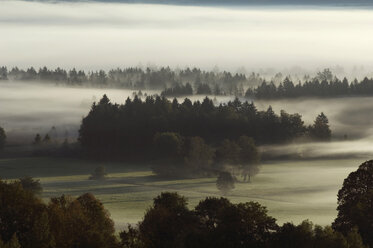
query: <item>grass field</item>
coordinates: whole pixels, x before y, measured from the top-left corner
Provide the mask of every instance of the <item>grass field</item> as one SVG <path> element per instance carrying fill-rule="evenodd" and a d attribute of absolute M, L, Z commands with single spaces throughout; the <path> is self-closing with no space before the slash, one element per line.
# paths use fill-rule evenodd
<path fill-rule="evenodd" d="M 101 163 L 75 159 L 49 158 L 40 158 L 28 158 L 6 159 L 0 160 L 0 178 L 5 179 L 12 179 L 27 175 L 40 179 L 44 189 L 43 196 L 46 202 L 51 197 L 66 194 L 77 196 L 86 192 L 91 192 L 104 203 L 105 207 L 109 210 L 118 230 L 122 229 L 126 223 L 135 223 L 141 219 L 144 213 L 151 203 L 153 198 L 163 191 L 176 191 L 188 198 L 190 207 L 195 206 L 202 199 L 207 196 L 221 196 L 215 186 L 215 178 L 209 178 L 170 180 L 162 179 L 154 175 L 148 166 L 132 166 L 116 163 Z M 263 164 L 260 173 L 249 183 L 236 183 L 236 187 L 228 197 L 234 202 L 257 201 L 268 207 L 269 214 L 277 218 L 279 224 L 288 221 L 296 223 L 308 218 L 315 223 L 325 225 L 331 223 L 336 215 L 336 195 L 343 182 L 344 178 L 352 171 L 357 169 L 362 160 L 350 160 L 332 160 L 277 162 Z M 106 166 L 109 178 L 104 181 L 98 181 L 88 180 L 89 175 L 99 165 Z"/>

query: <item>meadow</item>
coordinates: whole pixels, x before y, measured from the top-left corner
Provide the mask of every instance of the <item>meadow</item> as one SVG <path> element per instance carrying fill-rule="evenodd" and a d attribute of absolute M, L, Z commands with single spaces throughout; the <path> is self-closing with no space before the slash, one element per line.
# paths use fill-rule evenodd
<path fill-rule="evenodd" d="M 117 163 L 104 163 L 75 159 L 36 157 L 30 158 L 0 159 L 0 175 L 2 179 L 14 179 L 27 175 L 32 176 L 40 180 L 44 190 L 42 197 L 47 202 L 49 198 L 65 194 L 75 196 L 88 192 L 92 193 L 103 202 L 104 206 L 109 210 L 118 230 L 122 229 L 129 223 L 135 223 L 140 220 L 151 203 L 153 198 L 161 192 L 168 191 L 176 191 L 188 198 L 190 207 L 194 207 L 202 199 L 207 196 L 221 196 L 215 185 L 216 178 L 180 179 L 171 179 L 159 178 L 152 173 L 149 165 L 132 165 Z M 267 162 L 261 166 L 260 173 L 249 183 L 236 183 L 234 190 L 226 196 L 233 202 L 257 201 L 268 207 L 269 214 L 277 219 L 278 223 L 289 222 L 298 223 L 305 219 L 309 219 L 315 223 L 323 225 L 330 224 L 336 216 L 337 199 L 336 195 L 344 180 L 350 172 L 355 170 L 365 160 L 359 159 L 346 159 L 344 160 L 319 160 Z M 108 179 L 102 181 L 88 180 L 89 176 L 96 167 L 104 164 L 108 173 Z"/>

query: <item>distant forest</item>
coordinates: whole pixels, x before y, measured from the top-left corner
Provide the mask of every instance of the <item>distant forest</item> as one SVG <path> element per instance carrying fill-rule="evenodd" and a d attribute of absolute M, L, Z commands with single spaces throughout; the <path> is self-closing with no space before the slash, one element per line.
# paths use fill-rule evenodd
<path fill-rule="evenodd" d="M 249 98 L 268 99 L 293 98 L 302 97 L 331 97 L 354 96 L 373 96 L 373 79 L 365 77 L 363 80 L 359 81 L 356 79 L 352 82 L 350 82 L 345 78 L 341 80 L 334 76 L 331 71 L 326 69 L 322 72 L 318 73 L 317 77 L 310 79 L 306 79 L 304 83 L 299 82 L 296 84 L 287 76 L 282 82 L 277 85 L 272 81 L 270 82 L 263 81 L 260 85 L 255 88 L 249 88 L 244 95 Z"/>
<path fill-rule="evenodd" d="M 268 81 L 258 73 L 252 73 L 248 76 L 242 73 L 233 73 L 225 71 L 221 72 L 217 71 L 206 71 L 196 68 L 188 68 L 180 70 L 173 70 L 168 67 L 162 67 L 158 69 L 154 69 L 148 68 L 144 69 L 138 68 L 112 69 L 107 72 L 103 70 L 86 72 L 82 70 L 71 69 L 67 70 L 59 68 L 52 70 L 44 67 L 37 70 L 32 67 L 25 70 L 15 67 L 9 70 L 7 67 L 0 67 L 0 81 L 4 80 L 27 81 L 36 81 L 48 83 L 62 84 L 72 86 L 80 86 L 106 88 L 119 88 L 137 90 L 162 90 L 161 95 L 167 97 L 176 97 L 192 95 L 231 95 L 239 97 L 246 97 L 252 99 L 272 99 L 306 97 L 330 97 L 353 96 L 369 96 L 373 95 L 373 79 L 365 77 L 361 82 L 356 79 L 351 82 L 346 78 L 339 79 L 328 69 L 321 71 L 314 77 L 305 75 L 303 79 L 292 80 L 290 76 L 285 77 L 280 73 L 278 73 Z"/>
<path fill-rule="evenodd" d="M 257 74 L 253 73 L 249 76 L 238 73 L 234 74 L 225 71 L 221 72 L 204 71 L 197 68 L 188 68 L 181 70 L 173 70 L 168 67 L 163 67 L 159 69 L 154 69 L 146 68 L 145 70 L 138 68 L 113 69 L 107 72 L 103 70 L 86 72 L 81 70 L 72 69 L 68 71 L 60 68 L 53 70 L 44 67 L 37 70 L 32 67 L 25 70 L 16 67 L 9 70 L 5 67 L 0 67 L 0 80 L 35 81 L 49 82 L 74 86 L 107 87 L 140 90 L 148 89 L 149 90 L 162 90 L 179 86 L 183 87 L 188 84 L 193 87 L 192 91 L 178 91 L 166 92 L 165 95 L 181 95 L 200 94 L 231 95 L 243 96 L 245 92 L 244 89 L 254 85 L 258 85 L 264 80 Z"/>

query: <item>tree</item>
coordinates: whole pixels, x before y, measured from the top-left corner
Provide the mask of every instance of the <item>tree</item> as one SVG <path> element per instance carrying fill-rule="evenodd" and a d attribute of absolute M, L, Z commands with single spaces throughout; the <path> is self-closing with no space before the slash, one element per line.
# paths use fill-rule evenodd
<path fill-rule="evenodd" d="M 130 225 L 128 225 L 127 230 L 124 230 L 121 232 L 119 234 L 121 241 L 121 245 L 125 248 L 140 248 L 144 247 L 144 244 L 142 242 L 139 230 Z"/>
<path fill-rule="evenodd" d="M 236 182 L 230 172 L 220 172 L 218 177 L 216 183 L 217 188 L 225 195 L 226 194 L 235 188 L 234 183 Z"/>
<path fill-rule="evenodd" d="M 4 130 L 1 126 L 0 128 L 0 150 L 3 150 L 5 146 L 6 140 L 6 135 Z"/>
<path fill-rule="evenodd" d="M 195 207 L 195 212 L 200 221 L 201 227 L 199 239 L 198 238 L 199 247 L 214 247 L 218 248 L 235 247 L 266 247 L 267 244 L 272 233 L 277 230 L 276 220 L 268 215 L 266 208 L 255 202 L 249 202 L 237 204 L 232 204 L 227 198 L 210 198 L 203 200 Z"/>
<path fill-rule="evenodd" d="M 331 138 L 331 131 L 329 127 L 329 123 L 328 119 L 324 113 L 323 112 L 317 116 L 313 126 L 310 129 L 310 135 L 313 139 L 321 141 L 329 141 Z"/>
<path fill-rule="evenodd" d="M 319 72 L 318 71 L 317 76 L 316 78 L 321 81 L 331 81 L 333 78 L 333 73 L 329 70 L 331 69 L 327 68 L 325 69 L 321 72 Z"/>
<path fill-rule="evenodd" d="M 50 134 L 46 134 L 43 139 L 43 143 L 48 144 L 50 144 L 51 140 L 50 136 L 48 135 Z"/>
<path fill-rule="evenodd" d="M 12 236 L 12 237 L 6 244 L 2 243 L 4 244 L 1 243 L 2 241 L 0 243 L 0 248 L 21 248 L 21 244 L 20 246 L 16 233 L 15 232 Z"/>
<path fill-rule="evenodd" d="M 48 205 L 48 209 L 51 228 L 51 232 L 55 240 L 56 247 L 61 248 L 69 248 L 73 247 L 80 248 L 84 248 L 88 247 L 93 248 L 117 248 L 118 244 L 115 235 L 114 223 L 110 218 L 108 211 L 104 208 L 102 203 L 91 194 L 87 193 L 75 198 L 63 195 L 59 197 L 52 198 Z"/>
<path fill-rule="evenodd" d="M 41 143 L 41 138 L 40 134 L 36 134 L 36 136 L 35 136 L 33 144 L 36 145 L 40 145 Z"/>
<path fill-rule="evenodd" d="M 185 241 L 190 233 L 194 230 L 195 226 L 198 222 L 195 218 L 192 212 L 188 210 L 186 199 L 176 193 L 172 193 L 166 192 L 167 193 L 162 193 L 154 199 L 152 207 L 146 212 L 143 220 L 139 225 L 140 236 L 145 248 L 178 248 L 185 247 Z"/>
<path fill-rule="evenodd" d="M 37 195 L 39 195 L 42 193 L 43 189 L 42 187 L 39 179 L 33 179 L 33 178 L 29 176 L 26 176 L 19 179 L 19 180 L 23 188 L 23 189 L 28 190 Z"/>
<path fill-rule="evenodd" d="M 47 208 L 40 198 L 35 196 L 32 191 L 24 189 L 19 181 L 16 181 L 9 183 L 4 182 L 0 180 L 0 236 L 4 243 L 7 243 L 13 239 L 14 241 L 14 234 L 17 234 L 18 241 L 22 248 L 48 248 L 53 247 L 53 238 L 49 231 L 49 225 Z M 11 241 L 16 245 L 15 242 Z"/>
<path fill-rule="evenodd" d="M 184 142 L 184 138 L 180 135 L 176 133 L 170 132 L 159 133 L 155 134 L 154 139 L 154 154 L 153 165 L 152 170 L 156 173 L 163 176 L 176 176 L 181 174 L 183 162 L 182 154 L 183 150 Z"/>
<path fill-rule="evenodd" d="M 157 156 L 157 157 L 162 158 L 166 157 L 170 158 L 174 158 L 179 157 L 182 151 L 183 142 L 183 138 L 178 133 L 170 132 L 164 132 L 162 133 L 157 133 L 154 137 L 154 142 L 155 152 Z"/>
<path fill-rule="evenodd" d="M 207 145 L 203 139 L 199 137 L 192 137 L 187 139 L 186 146 L 186 152 L 184 160 L 186 167 L 186 173 L 191 173 L 191 175 L 211 175 L 213 172 L 211 166 L 213 162 L 214 156 L 214 151 L 211 147 Z"/>
<path fill-rule="evenodd" d="M 236 142 L 225 139 L 218 148 L 216 152 L 217 161 L 222 164 L 229 165 L 235 165 L 239 164 L 240 160 L 241 147 L 236 143 Z"/>
<path fill-rule="evenodd" d="M 329 226 L 323 227 L 316 225 L 316 226 L 311 222 L 306 220 L 299 224 L 300 225 L 295 225 L 291 223 L 285 223 L 279 228 L 277 232 L 272 235 L 270 247 L 275 248 L 292 248 L 296 247 L 303 248 L 311 248 L 315 247 L 320 248 L 366 248 L 363 244 L 359 235 L 354 231 L 345 236 L 338 232 L 334 230 Z"/>
<path fill-rule="evenodd" d="M 105 166 L 100 166 L 95 169 L 95 170 L 89 178 L 91 180 L 104 180 L 106 178 L 107 174 Z"/>
<path fill-rule="evenodd" d="M 334 229 L 343 233 L 346 235 L 356 227 L 357 227 L 360 234 L 363 239 L 364 243 L 372 247 L 373 245 L 373 199 L 373 160 L 369 160 L 360 165 L 357 171 L 350 173 L 348 177 L 344 180 L 342 188 L 338 191 L 338 215 L 333 224 Z"/>
<path fill-rule="evenodd" d="M 258 150 L 253 139 L 246 136 L 241 136 L 238 140 L 238 144 L 240 147 L 240 162 L 242 165 L 242 174 L 244 178 L 244 182 L 245 181 L 251 182 L 251 177 L 255 176 L 259 171 L 259 169 L 260 155 Z"/>

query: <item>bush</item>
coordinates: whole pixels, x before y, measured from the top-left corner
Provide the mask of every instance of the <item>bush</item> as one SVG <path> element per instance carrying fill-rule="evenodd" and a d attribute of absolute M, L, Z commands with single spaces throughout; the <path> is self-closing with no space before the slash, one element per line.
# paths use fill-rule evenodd
<path fill-rule="evenodd" d="M 106 172 L 106 168 L 104 166 L 100 166 L 95 169 L 95 170 L 89 178 L 91 180 L 102 180 L 106 179 L 107 174 Z"/>

